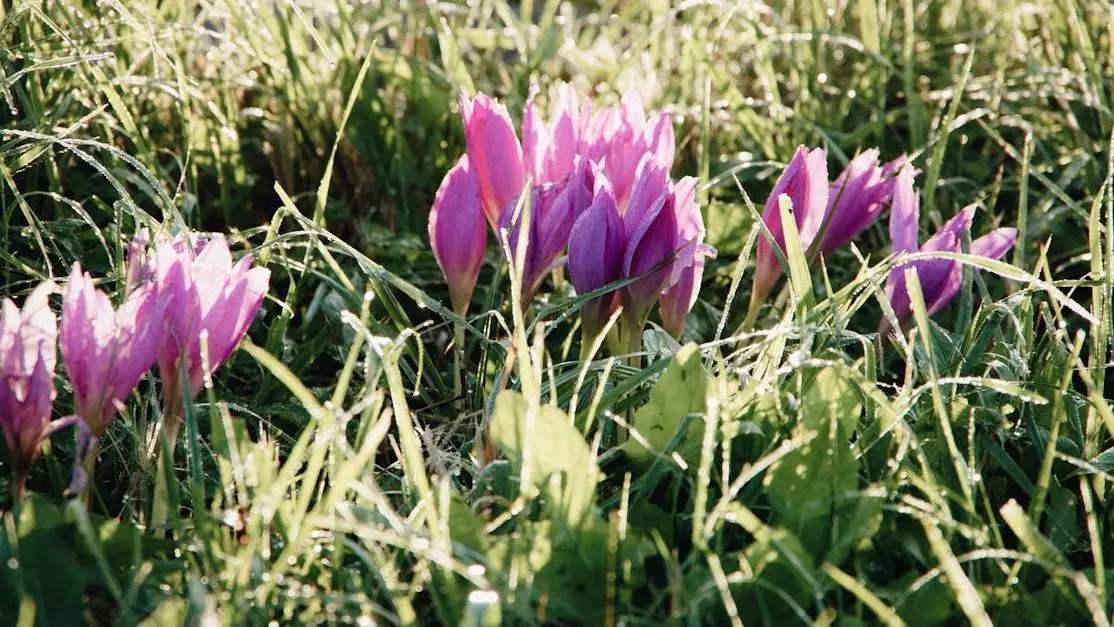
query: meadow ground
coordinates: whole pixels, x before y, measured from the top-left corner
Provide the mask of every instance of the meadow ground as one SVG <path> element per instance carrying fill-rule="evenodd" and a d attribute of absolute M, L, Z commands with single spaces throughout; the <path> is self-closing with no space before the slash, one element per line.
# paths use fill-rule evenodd
<path fill-rule="evenodd" d="M 4 497 L 0 552 L 0 624 L 358 623 L 363 624 L 1110 624 L 1114 550 L 1113 300 L 1114 282 L 1114 6 L 1103 0 L 587 1 L 410 1 L 49 1 L 0 3 L 0 290 L 20 304 L 41 279 L 64 281 L 77 260 L 116 301 L 125 293 L 125 252 L 136 232 L 220 232 L 271 272 L 269 294 L 239 351 L 189 405 L 166 490 L 169 529 L 151 530 L 162 385 L 146 377 L 103 435 L 88 501 L 64 496 L 77 450 L 72 429 L 59 430 L 45 443 L 21 502 Z M 525 313 L 514 308 L 505 259 L 491 242 L 467 318 L 455 317 L 426 233 L 428 212 L 442 178 L 466 147 L 457 98 L 483 91 L 508 104 L 516 123 L 533 82 L 546 102 L 561 79 L 607 104 L 629 90 L 673 116 L 676 145 L 672 176 L 699 176 L 697 198 L 716 257 L 708 262 L 681 348 L 650 319 L 640 357 L 580 359 L 578 300 L 560 272 Z M 972 235 L 1015 226 L 1018 242 L 999 264 L 969 257 L 957 300 L 930 318 L 919 301 L 902 340 L 877 339 L 892 262 L 886 216 L 845 247 L 808 265 L 799 246 L 788 251 L 791 270 L 748 325 L 758 214 L 780 171 L 801 145 L 825 147 L 833 176 L 858 152 L 876 146 L 886 161 L 907 154 L 919 172 L 922 241 L 964 206 L 977 203 Z M 59 371 L 53 416 L 74 414 L 73 389 Z"/>

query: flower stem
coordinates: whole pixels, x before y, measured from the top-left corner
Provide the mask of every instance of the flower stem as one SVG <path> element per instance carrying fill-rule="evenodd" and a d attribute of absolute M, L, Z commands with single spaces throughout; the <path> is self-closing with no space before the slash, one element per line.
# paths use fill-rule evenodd
<path fill-rule="evenodd" d="M 760 295 L 756 292 L 752 292 L 746 316 L 742 324 L 741 329 L 742 332 L 748 332 L 752 330 L 757 319 L 761 306 L 761 300 Z"/>
<path fill-rule="evenodd" d="M 164 406 L 160 433 L 156 440 L 154 454 L 157 460 L 157 466 L 152 501 L 150 529 L 160 530 L 166 527 L 169 517 L 170 497 L 168 483 L 172 476 L 171 470 L 178 432 L 183 420 L 182 411 L 183 398 L 179 386 L 172 384 L 165 389 Z M 165 439 L 165 448 L 162 444 Z"/>
<path fill-rule="evenodd" d="M 454 368 L 453 377 L 453 392 L 454 404 L 458 409 L 462 409 L 464 405 L 462 396 L 463 392 L 463 380 L 464 374 L 462 368 L 464 357 L 464 347 L 465 335 L 463 325 L 454 322 L 453 359 Z"/>
<path fill-rule="evenodd" d="M 12 487 L 12 507 L 14 507 L 23 500 L 26 490 L 26 485 L 29 472 L 25 469 L 17 468 L 14 473 L 14 479 Z"/>

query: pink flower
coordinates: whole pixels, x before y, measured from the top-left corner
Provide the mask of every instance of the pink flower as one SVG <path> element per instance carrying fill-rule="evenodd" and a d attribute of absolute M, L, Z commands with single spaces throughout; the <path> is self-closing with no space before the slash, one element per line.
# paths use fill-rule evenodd
<path fill-rule="evenodd" d="M 469 159 L 479 181 L 484 212 L 493 229 L 497 228 L 503 210 L 518 197 L 525 183 L 525 173 L 522 150 L 513 125 L 505 107 L 483 94 L 478 94 L 474 100 L 462 97 L 460 103 Z"/>
<path fill-rule="evenodd" d="M 253 268 L 251 255 L 246 256 L 234 265 L 227 243 L 222 235 L 216 234 L 199 247 L 162 241 L 157 246 L 157 287 L 168 303 L 167 318 L 168 330 L 158 352 L 158 364 L 164 388 L 177 389 L 179 379 L 179 364 L 185 364 L 191 394 L 197 394 L 207 378 L 228 359 L 244 337 L 268 290 L 270 272 L 265 268 Z M 203 358 L 202 343 L 207 346 L 207 360 Z"/>
<path fill-rule="evenodd" d="M 461 317 L 466 314 L 483 261 L 486 244 L 486 232 L 479 180 L 471 167 L 468 155 L 463 155 L 458 162 L 443 180 L 436 194 L 429 217 L 428 232 L 433 251 L 448 285 L 453 309 Z"/>
<path fill-rule="evenodd" d="M 57 327 L 55 317 L 48 305 L 48 296 L 56 289 L 52 282 L 43 282 L 27 297 L 22 311 L 9 299 L 4 299 L 0 313 L 0 423 L 8 448 L 10 459 L 15 470 L 17 499 L 21 493 L 30 467 L 38 453 L 41 442 L 48 435 L 53 401 L 55 397 L 53 377 L 56 360 Z"/>
<path fill-rule="evenodd" d="M 94 287 L 89 273 L 83 273 L 79 264 L 75 264 L 65 290 L 60 331 L 60 341 L 62 357 L 73 388 L 77 414 L 96 438 L 102 436 L 124 400 L 154 363 L 165 332 L 164 315 L 167 311 L 165 300 L 154 285 L 145 285 L 131 292 L 119 309 L 114 309 L 107 295 Z"/>
<path fill-rule="evenodd" d="M 797 150 L 793 158 L 777 181 L 767 200 L 762 218 L 779 249 L 784 253 L 785 247 L 784 233 L 779 210 L 779 196 L 786 193 L 791 200 L 793 213 L 802 244 L 807 253 L 824 221 L 828 206 L 828 183 L 826 157 L 823 149 L 818 148 L 810 151 L 802 145 Z M 760 236 L 758 242 L 752 302 L 762 301 L 769 293 L 783 271 L 771 246 L 764 236 Z"/>
<path fill-rule="evenodd" d="M 894 252 L 962 252 L 962 238 L 970 229 L 975 210 L 973 205 L 966 207 L 944 225 L 937 233 L 918 248 L 917 228 L 919 220 L 919 201 L 913 186 L 913 169 L 906 165 L 898 175 L 891 213 L 890 230 Z M 888 277 L 887 292 L 898 321 L 904 324 L 913 314 L 904 271 L 911 266 L 916 270 L 929 315 L 933 315 L 955 299 L 962 286 L 962 263 L 948 259 L 927 259 L 899 264 Z M 999 228 L 971 242 L 970 254 L 990 259 L 1000 259 L 1016 242 L 1016 228 Z M 883 330 L 889 325 L 883 320 Z"/>
<path fill-rule="evenodd" d="M 866 229 L 879 218 L 885 205 L 890 203 L 896 182 L 891 173 L 905 160 L 901 158 L 879 167 L 877 148 L 865 151 L 852 160 L 830 187 L 828 195 L 828 223 L 822 237 L 820 251 L 826 255 L 838 249 Z"/>

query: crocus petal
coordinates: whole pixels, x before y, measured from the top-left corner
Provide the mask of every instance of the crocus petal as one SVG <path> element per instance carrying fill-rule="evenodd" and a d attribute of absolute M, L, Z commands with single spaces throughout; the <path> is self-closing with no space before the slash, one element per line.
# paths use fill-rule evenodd
<path fill-rule="evenodd" d="M 929 315 L 933 315 L 951 303 L 958 295 L 962 287 L 962 275 L 963 263 L 953 262 L 947 275 L 939 284 L 933 286 L 934 291 L 929 295 L 926 290 L 926 303 Z M 1016 239 L 1016 229 L 1010 228 L 1003 228 L 991 232 L 973 241 L 970 250 L 971 254 L 990 259 L 998 259 L 1012 247 Z M 954 252 L 961 252 L 961 244 L 957 240 Z"/>
<path fill-rule="evenodd" d="M 576 91 L 570 84 L 562 83 L 558 88 L 557 109 L 550 127 L 550 142 L 546 162 L 546 169 L 540 182 L 557 182 L 573 171 L 576 165 L 577 147 L 579 140 L 580 122 L 578 118 L 579 107 Z"/>
<path fill-rule="evenodd" d="M 501 213 L 521 192 L 525 179 L 522 150 L 506 107 L 481 94 L 472 100 L 462 96 L 461 107 L 469 158 L 480 184 L 484 212 L 493 228 L 497 226 Z"/>
<path fill-rule="evenodd" d="M 545 168 L 546 154 L 549 149 L 549 135 L 535 102 L 535 98 L 538 92 L 537 84 L 532 84 L 523 110 L 522 137 L 521 143 L 524 165 L 533 178 L 535 182 L 541 182 Z"/>
<path fill-rule="evenodd" d="M 851 161 L 845 169 L 833 183 L 829 191 L 827 225 L 820 248 L 821 252 L 827 255 L 844 245 L 874 223 L 880 216 L 884 205 L 891 201 L 895 180 L 884 175 L 884 169 L 878 166 L 878 149 L 872 149 L 864 152 Z"/>
<path fill-rule="evenodd" d="M 166 332 L 166 324 L 164 318 L 167 302 L 158 292 L 154 285 L 149 284 L 130 293 L 115 315 L 116 334 L 112 372 L 105 398 L 104 418 L 115 414 L 115 404 L 127 397 L 154 363 Z"/>
<path fill-rule="evenodd" d="M 224 288 L 210 312 L 202 319 L 200 333 L 204 334 L 208 352 L 206 361 L 200 353 L 197 358 L 198 367 L 191 369 L 190 375 L 191 391 L 195 394 L 199 392 L 204 382 L 204 378 L 212 374 L 229 358 L 246 334 L 268 290 L 270 271 L 265 268 L 251 268 L 252 257 L 248 255 L 241 259 L 234 270 L 233 277 Z"/>
<path fill-rule="evenodd" d="M 785 244 L 783 227 L 780 217 L 779 197 L 786 193 L 792 202 L 793 213 L 803 247 L 808 250 L 825 218 L 828 201 L 828 186 L 826 156 L 823 149 L 818 148 L 810 151 L 802 145 L 777 181 L 766 202 L 762 218 L 779 249 L 784 250 Z M 756 292 L 768 293 L 782 272 L 773 249 L 764 236 L 758 239 L 754 285 Z"/>
<path fill-rule="evenodd" d="M 474 290 L 482 264 L 486 245 L 486 234 L 479 181 L 467 155 L 463 155 L 446 176 L 436 194 L 430 214 L 428 227 L 429 237 L 435 256 L 449 286 L 451 300 L 454 311 L 461 315 L 466 312 Z"/>
<path fill-rule="evenodd" d="M 522 271 L 523 303 L 529 302 L 546 275 L 554 266 L 566 246 L 574 215 L 567 183 L 569 176 L 563 184 L 535 185 L 530 189 L 530 215 L 526 254 Z M 509 263 L 515 263 L 520 239 L 519 229 L 525 218 L 526 206 L 517 216 L 512 209 L 508 209 L 501 218 L 500 230 L 507 230 L 511 257 Z"/>
<path fill-rule="evenodd" d="M 697 254 L 691 263 L 682 270 L 676 282 L 659 298 L 659 310 L 665 330 L 676 338 L 680 338 L 683 333 L 685 319 L 696 302 L 702 279 L 706 256 L 705 254 Z"/>
<path fill-rule="evenodd" d="M 642 224 L 653 206 L 668 192 L 669 187 L 668 168 L 647 153 L 643 155 L 637 171 L 637 177 L 629 194 L 629 201 L 625 206 L 622 202 L 620 192 L 616 187 L 615 194 L 626 229 L 626 235 L 628 242 L 633 237 L 634 233 Z"/>
<path fill-rule="evenodd" d="M 913 186 L 914 172 L 912 166 L 906 165 L 900 171 L 896 179 L 891 206 L 889 229 L 893 252 L 911 252 L 918 249 L 919 198 Z"/>
<path fill-rule="evenodd" d="M 648 125 L 646 132 L 646 142 L 649 150 L 657 160 L 668 168 L 672 166 L 675 154 L 675 138 L 671 115 L 666 112 L 659 112 L 653 116 Z"/>
<path fill-rule="evenodd" d="M 642 222 L 627 242 L 623 265 L 623 278 L 643 277 L 623 289 L 621 298 L 628 313 L 637 320 L 643 318 L 660 296 L 670 277 L 671 265 L 665 262 L 675 253 L 679 243 L 676 217 L 672 195 L 660 196 L 645 214 Z"/>
<path fill-rule="evenodd" d="M 999 228 L 974 240 L 971 244 L 970 250 L 971 254 L 990 259 L 997 260 L 1002 258 L 1016 243 L 1017 229 L 1013 228 Z"/>
<path fill-rule="evenodd" d="M 579 218 L 573 226 L 568 245 L 569 253 L 568 267 L 570 280 L 578 294 L 583 295 L 599 289 L 621 278 L 623 258 L 624 226 L 611 191 L 607 186 L 601 186 L 592 204 Z M 587 302 L 582 307 L 582 323 L 588 335 L 595 335 L 618 304 L 616 293 L 610 293 Z"/>
<path fill-rule="evenodd" d="M 158 361 L 160 372 L 165 373 L 164 384 L 168 383 L 166 377 L 173 377 L 179 358 L 183 351 L 188 351 L 201 319 L 201 302 L 196 283 L 192 279 L 193 253 L 166 240 L 156 245 L 156 282 L 159 292 L 168 304 L 165 310 L 165 333 L 159 349 Z"/>

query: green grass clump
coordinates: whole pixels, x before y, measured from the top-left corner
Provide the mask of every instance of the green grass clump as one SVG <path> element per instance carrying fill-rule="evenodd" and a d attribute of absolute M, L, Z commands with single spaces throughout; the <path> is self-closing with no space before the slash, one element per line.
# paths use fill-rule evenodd
<path fill-rule="evenodd" d="M 174 473 L 170 534 L 148 531 L 159 395 L 156 381 L 144 382 L 103 440 L 91 505 L 63 498 L 75 444 L 66 430 L 52 437 L 30 481 L 31 496 L 0 518 L 0 624 L 162 623 L 643 624 L 1110 624 L 1114 446 L 1114 10 L 1103 0 L 772 2 L 372 2 L 171 0 L 167 2 L 21 2 L 0 4 L 0 294 L 19 300 L 44 277 L 64 278 L 75 260 L 122 292 L 124 248 L 139 227 L 221 231 L 272 271 L 271 293 L 248 341 L 188 413 Z M 579 360 L 576 311 L 560 288 L 515 325 L 505 264 L 490 252 L 455 367 L 453 315 L 425 234 L 426 214 L 441 177 L 464 149 L 456 98 L 481 89 L 519 108 L 533 79 L 544 87 L 560 78 L 607 102 L 630 87 L 675 114 L 679 147 L 673 175 L 698 174 L 709 243 L 717 247 L 681 348 L 651 325 L 640 367 L 622 359 Z M 765 199 L 777 171 L 799 144 L 823 145 L 837 170 L 862 147 L 879 146 L 886 160 L 907 153 L 921 171 L 924 234 L 973 201 L 982 206 L 974 231 L 1016 225 L 1020 239 L 1007 264 L 972 259 L 961 298 L 933 320 L 919 310 L 906 338 L 888 344 L 875 339 L 891 263 L 881 223 L 782 291 L 751 331 L 743 331 L 756 231 L 746 199 Z M 70 414 L 73 397 L 62 387 L 54 412 Z"/>

